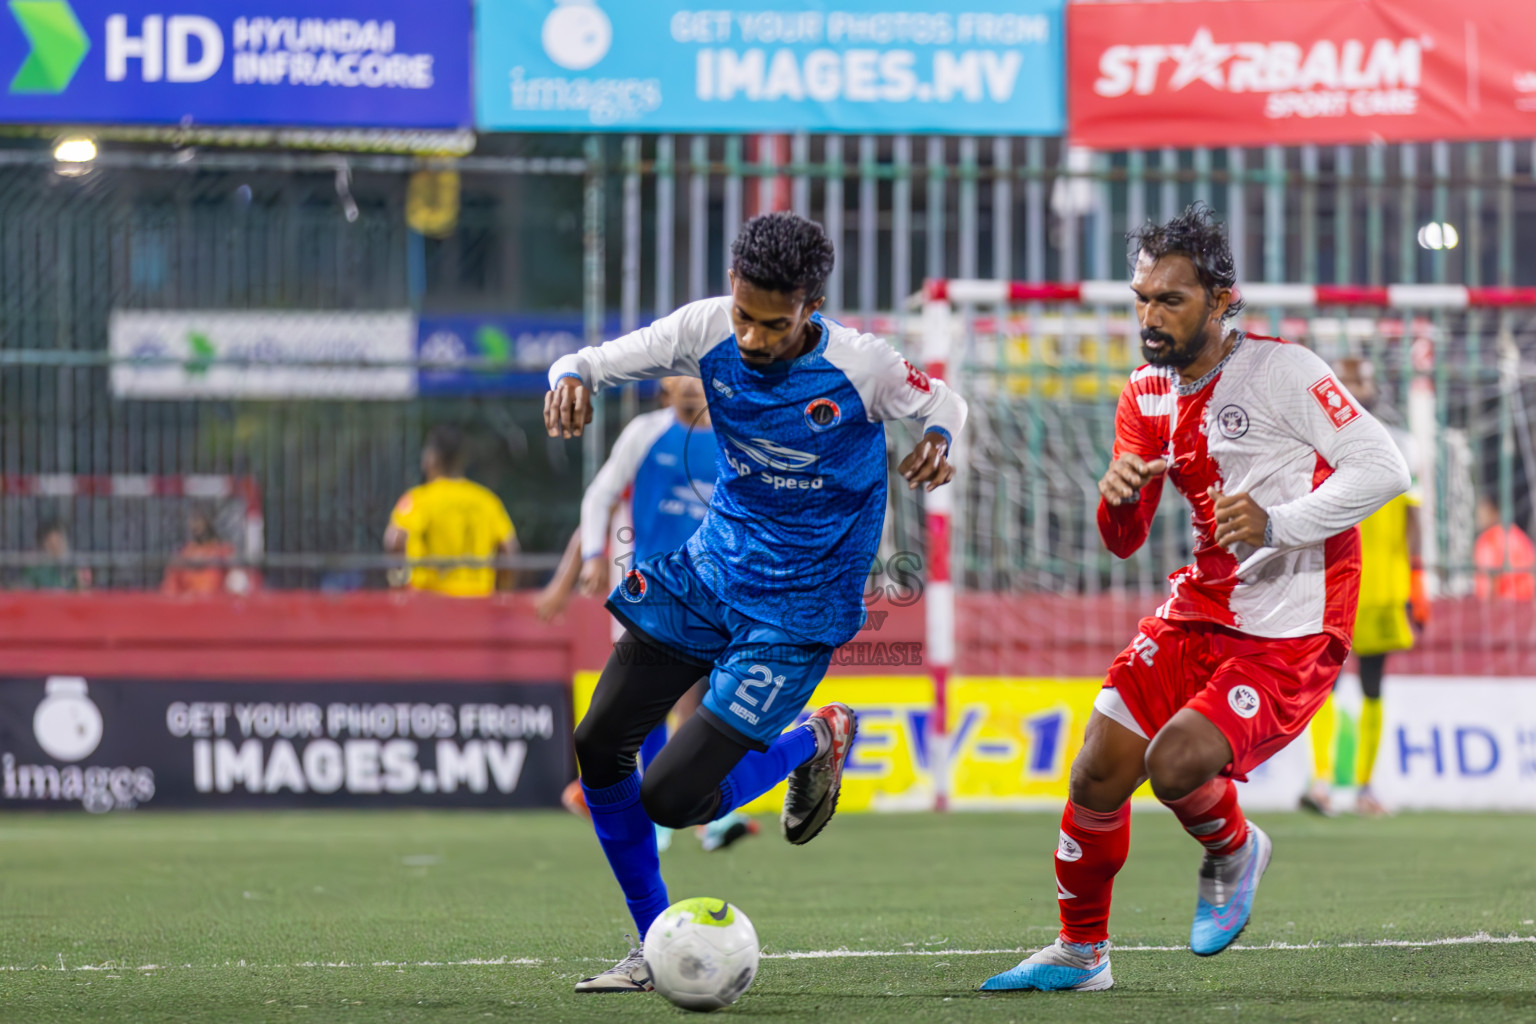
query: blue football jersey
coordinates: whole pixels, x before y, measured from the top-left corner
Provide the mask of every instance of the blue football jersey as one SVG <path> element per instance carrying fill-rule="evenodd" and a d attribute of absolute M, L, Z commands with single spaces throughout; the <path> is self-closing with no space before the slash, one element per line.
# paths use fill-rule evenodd
<path fill-rule="evenodd" d="M 610 509 L 626 490 L 631 490 L 632 552 L 634 561 L 681 548 L 705 518 L 716 477 L 716 444 L 710 426 L 687 426 L 679 422 L 673 411 L 666 408 L 636 416 L 621 432 L 610 455 L 587 489 L 582 505 L 582 545 L 584 559 L 601 555 L 606 545 Z"/>
<path fill-rule="evenodd" d="M 743 361 L 735 343 L 729 297 L 697 301 L 637 332 L 559 359 L 550 370 L 550 382 L 570 373 L 597 390 L 634 380 L 678 374 L 701 377 L 708 397 L 717 451 L 717 477 L 707 515 L 687 547 L 700 578 L 717 599 L 756 619 L 812 641 L 836 645 L 850 640 L 864 622 L 863 594 L 882 531 L 888 483 L 884 420 L 902 418 L 918 420 L 923 429 L 951 438 L 964 426 L 966 404 L 951 390 L 912 367 L 883 340 L 816 315 L 817 345 L 794 361 L 759 370 Z"/>
<path fill-rule="evenodd" d="M 668 429 L 650 447 L 635 476 L 632 501 L 634 548 L 637 560 L 675 550 L 685 544 L 705 519 L 716 476 L 714 435 L 711 428 L 689 429 L 674 418 Z"/>

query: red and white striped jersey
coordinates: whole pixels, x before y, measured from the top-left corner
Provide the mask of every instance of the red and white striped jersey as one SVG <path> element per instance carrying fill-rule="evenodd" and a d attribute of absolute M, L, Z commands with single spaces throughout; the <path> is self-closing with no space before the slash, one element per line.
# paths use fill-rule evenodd
<path fill-rule="evenodd" d="M 1411 486 L 1408 467 L 1383 426 L 1350 395 L 1319 357 L 1303 347 L 1256 335 L 1240 335 L 1235 349 L 1206 379 L 1185 387 L 1172 368 L 1144 366 L 1133 373 L 1118 403 L 1114 453 L 1169 460 L 1166 477 L 1191 505 L 1195 562 L 1170 576 L 1171 596 L 1155 613 L 1163 619 L 1214 622 L 1254 636 L 1280 638 L 1327 632 L 1348 643 L 1352 635 L 1358 594 L 1360 551 L 1356 524 Z M 1231 552 L 1216 545 L 1212 486 L 1227 494 L 1247 493 L 1270 516 L 1272 546 L 1256 548 L 1240 543 Z M 1163 485 L 1162 476 L 1146 484 L 1137 503 L 1113 506 L 1101 501 L 1097 522 L 1106 544 L 1118 557 L 1127 558 L 1145 542 Z"/>

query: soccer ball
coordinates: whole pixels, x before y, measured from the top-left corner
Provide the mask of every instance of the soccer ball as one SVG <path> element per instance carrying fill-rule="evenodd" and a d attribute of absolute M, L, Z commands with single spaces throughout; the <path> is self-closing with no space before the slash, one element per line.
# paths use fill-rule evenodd
<path fill-rule="evenodd" d="M 651 923 L 644 940 L 644 955 L 656 990 L 677 1006 L 690 1010 L 707 1011 L 723 1008 L 735 1002 L 749 988 L 758 967 L 759 949 L 755 928 L 741 910 L 720 899 L 693 898 L 675 903 Z"/>

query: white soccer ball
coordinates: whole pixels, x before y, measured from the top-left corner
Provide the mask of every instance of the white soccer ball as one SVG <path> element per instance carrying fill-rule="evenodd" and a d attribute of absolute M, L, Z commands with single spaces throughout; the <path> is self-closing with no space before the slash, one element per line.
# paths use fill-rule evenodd
<path fill-rule="evenodd" d="M 740 909 L 723 900 L 702 897 L 684 900 L 672 905 L 651 924 L 644 939 L 644 954 L 656 990 L 677 1006 L 690 1010 L 710 1011 L 731 1005 L 746 991 L 755 976 L 760 954 L 755 928 Z"/>

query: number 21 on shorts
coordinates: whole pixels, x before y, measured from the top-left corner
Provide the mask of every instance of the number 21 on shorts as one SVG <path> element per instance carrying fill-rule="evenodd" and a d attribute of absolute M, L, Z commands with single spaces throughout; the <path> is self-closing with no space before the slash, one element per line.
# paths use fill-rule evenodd
<path fill-rule="evenodd" d="M 750 667 L 747 672 L 747 678 L 743 679 L 736 690 L 735 697 L 739 700 L 764 712 L 768 711 L 782 688 L 786 678 L 783 674 L 775 676 L 768 666 L 758 664 Z M 759 707 L 758 697 L 752 691 L 762 687 L 771 687 L 771 691 Z"/>

